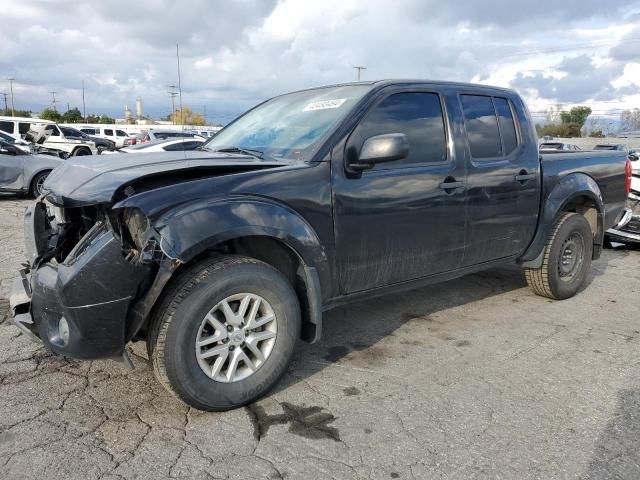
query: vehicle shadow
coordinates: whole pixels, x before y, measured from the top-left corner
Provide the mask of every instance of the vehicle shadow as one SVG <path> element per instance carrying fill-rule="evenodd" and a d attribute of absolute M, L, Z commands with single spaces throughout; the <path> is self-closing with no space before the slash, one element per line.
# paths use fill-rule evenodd
<path fill-rule="evenodd" d="M 640 389 L 636 390 L 621 390 L 618 395 L 618 404 L 615 412 L 604 431 L 598 438 L 592 461 L 590 462 L 588 470 L 582 478 L 585 480 L 590 479 L 640 479 L 640 450 L 637 445 L 640 434 Z"/>
<path fill-rule="evenodd" d="M 324 313 L 322 339 L 315 345 L 301 344 L 296 351 L 288 373 L 274 389 L 280 391 L 315 373 L 336 362 L 353 352 L 364 352 L 382 340 L 393 335 L 405 324 L 414 320 L 428 322 L 431 331 L 441 326 L 442 319 L 436 320 L 430 317 L 435 313 L 526 287 L 526 283 L 522 269 L 516 266 L 505 266 L 470 275 L 454 280 L 396 294 L 384 296 L 336 308 Z M 385 354 L 377 347 L 372 349 L 363 356 L 375 362 L 372 356 Z M 429 339 L 413 339 L 414 345 L 423 342 L 428 343 Z M 456 322 L 455 317 L 445 322 Z"/>

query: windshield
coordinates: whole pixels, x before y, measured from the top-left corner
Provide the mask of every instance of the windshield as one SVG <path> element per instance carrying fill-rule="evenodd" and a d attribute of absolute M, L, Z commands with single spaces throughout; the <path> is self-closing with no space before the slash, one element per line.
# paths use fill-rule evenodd
<path fill-rule="evenodd" d="M 615 145 L 596 145 L 594 148 L 594 150 L 616 150 L 619 148 Z"/>
<path fill-rule="evenodd" d="M 343 119 L 355 104 L 371 87 L 364 85 L 351 85 L 316 89 L 292 93 L 274 98 L 250 111 L 222 130 L 202 147 L 209 150 L 215 150 L 232 147 L 262 152 L 264 157 L 295 159 L 309 161 L 330 129 Z"/>

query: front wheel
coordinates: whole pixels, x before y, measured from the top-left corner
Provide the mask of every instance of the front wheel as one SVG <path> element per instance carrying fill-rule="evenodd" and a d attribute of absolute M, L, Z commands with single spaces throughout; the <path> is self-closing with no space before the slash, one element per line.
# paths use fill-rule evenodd
<path fill-rule="evenodd" d="M 30 187 L 30 193 L 32 197 L 36 198 L 40 196 L 44 193 L 43 186 L 47 178 L 51 171 L 45 171 L 37 174 L 32 180 Z"/>
<path fill-rule="evenodd" d="M 574 296 L 579 290 L 587 276 L 590 269 L 593 249 L 593 235 L 589 224 L 583 215 L 575 213 L 565 213 L 560 217 L 547 241 L 544 251 L 543 264 L 538 268 L 528 268 L 524 270 L 528 284 L 536 294 L 554 299 L 564 299 Z"/>
<path fill-rule="evenodd" d="M 221 256 L 206 260 L 186 270 L 174 282 L 156 309 L 148 341 L 148 348 L 157 378 L 171 392 L 186 403 L 201 410 L 215 411 L 231 409 L 247 404 L 264 395 L 277 381 L 287 368 L 300 331 L 300 310 L 293 288 L 282 274 L 267 264 L 251 258 L 236 256 Z"/>

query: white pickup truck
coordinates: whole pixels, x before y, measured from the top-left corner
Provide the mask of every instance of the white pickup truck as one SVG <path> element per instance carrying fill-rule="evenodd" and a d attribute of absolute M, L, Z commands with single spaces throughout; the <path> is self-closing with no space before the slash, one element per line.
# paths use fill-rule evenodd
<path fill-rule="evenodd" d="M 66 138 L 64 134 L 55 122 L 46 120 L 22 117 L 12 117 L 0 116 L 0 130 L 4 131 L 10 134 L 19 135 L 26 140 L 34 144 L 33 151 L 37 153 L 48 153 L 57 155 L 61 158 L 68 158 L 74 156 L 89 155 L 93 155 L 97 154 L 97 149 L 94 142 L 75 138 Z"/>

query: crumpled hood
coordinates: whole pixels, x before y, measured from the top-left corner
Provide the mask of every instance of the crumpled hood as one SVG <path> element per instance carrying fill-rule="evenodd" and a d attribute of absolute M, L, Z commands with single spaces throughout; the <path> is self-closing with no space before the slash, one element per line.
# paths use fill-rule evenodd
<path fill-rule="evenodd" d="M 84 156 L 70 158 L 52 172 L 43 186 L 48 191 L 47 198 L 57 205 L 71 207 L 111 202 L 114 194 L 119 188 L 141 178 L 170 172 L 187 171 L 200 169 L 214 171 L 226 168 L 241 167 L 245 171 L 253 166 L 257 169 L 290 165 L 290 161 L 280 160 L 262 160 L 249 156 L 217 152 L 195 151 L 116 155 Z"/>

